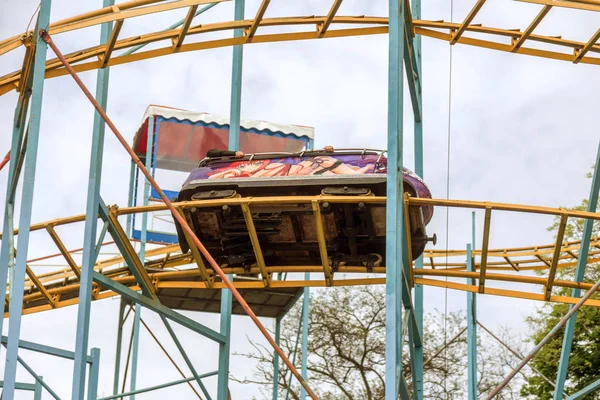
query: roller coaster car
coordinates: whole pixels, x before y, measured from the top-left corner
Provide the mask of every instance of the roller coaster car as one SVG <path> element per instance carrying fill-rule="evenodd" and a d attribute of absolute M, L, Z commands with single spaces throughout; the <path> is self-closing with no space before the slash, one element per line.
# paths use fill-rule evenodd
<path fill-rule="evenodd" d="M 382 197 L 386 195 L 387 162 L 383 151 L 351 150 L 337 150 L 333 152 L 311 151 L 296 153 L 267 153 L 246 155 L 242 158 L 226 157 L 204 158 L 184 183 L 177 200 L 182 201 L 234 198 L 285 197 L 286 202 L 264 204 L 250 203 L 251 216 L 258 238 L 266 266 L 300 265 L 322 265 L 315 214 L 310 202 L 292 202 L 299 196 L 327 196 L 327 200 L 319 201 L 327 253 L 334 271 L 340 265 L 365 267 L 369 270 L 380 265 L 385 265 L 386 219 L 385 201 L 377 204 L 360 200 L 375 196 Z M 248 269 L 257 262 L 242 207 L 238 205 L 202 206 L 185 208 L 184 215 L 191 227 L 218 263 Z M 423 253 L 427 241 L 435 241 L 435 236 L 428 239 L 425 228 L 433 215 L 433 207 L 409 206 L 412 259 Z M 415 197 L 431 197 L 431 193 L 423 181 L 409 170 L 403 168 L 404 191 Z M 179 243 L 184 254 L 190 249 L 181 227 L 177 225 Z M 356 197 L 356 201 L 336 203 L 335 196 Z"/>

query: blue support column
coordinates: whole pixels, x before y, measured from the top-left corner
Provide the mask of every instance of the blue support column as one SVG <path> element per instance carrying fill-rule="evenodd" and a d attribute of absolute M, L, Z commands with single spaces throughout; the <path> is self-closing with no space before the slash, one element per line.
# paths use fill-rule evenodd
<path fill-rule="evenodd" d="M 567 375 L 569 361 L 576 322 L 577 312 L 575 312 L 567 322 L 564 335 L 554 395 L 555 400 L 562 399 L 564 391 L 564 386 Z M 589 251 L 590 242 L 592 231 L 594 221 L 585 219 L 577 266 L 575 274 L 575 282 L 582 282 L 584 277 Z M 599 144 L 592 181 L 587 211 L 592 212 L 596 212 L 600 187 L 600 146 Z M 581 289 L 572 289 L 572 297 L 581 297 Z M 570 308 L 574 307 L 571 304 Z"/>
<path fill-rule="evenodd" d="M 137 376 L 137 370 L 139 350 L 140 321 L 141 319 L 141 305 L 136 303 L 135 308 L 135 313 L 133 327 L 132 353 L 131 356 L 131 370 L 130 387 L 130 391 L 134 392 L 136 390 Z M 136 395 L 131 395 L 129 400 L 134 400 Z"/>
<path fill-rule="evenodd" d="M 15 109 L 13 131 L 10 154 L 10 160 L 9 164 L 5 205 L 1 245 L 0 254 L 0 266 L 7 266 L 0 269 L 0 284 L 6 285 L 9 269 L 14 272 L 14 202 L 20 166 L 18 161 L 23 143 L 25 120 L 29 103 L 28 89 L 24 89 Z M 13 278 L 11 275 L 9 299 L 12 298 L 12 286 Z M 30 87 L 32 74 L 30 74 L 30 78 L 27 83 L 27 87 Z M 0 332 L 2 332 L 3 318 L 0 321 Z"/>
<path fill-rule="evenodd" d="M 118 394 L 119 392 L 120 369 L 121 359 L 122 345 L 124 317 L 125 305 L 125 301 L 121 296 L 120 303 L 119 316 L 117 330 L 117 338 L 116 349 L 115 362 L 113 386 L 113 394 Z"/>
<path fill-rule="evenodd" d="M 241 101 L 243 60 L 243 45 L 237 45 L 233 47 L 233 53 L 231 91 L 230 125 L 229 136 L 229 150 L 239 150 L 240 136 Z M 236 21 L 243 20 L 245 12 L 245 0 L 235 0 L 235 14 L 234 16 Z M 234 32 L 234 37 L 240 37 L 244 35 L 244 29 L 236 29 Z"/>
<path fill-rule="evenodd" d="M 279 356 L 275 351 L 274 353 L 273 366 L 274 370 L 273 375 L 273 390 L 272 399 L 277 400 L 278 398 L 279 371 Z M 281 318 L 276 318 L 275 323 L 275 340 L 278 346 L 280 344 Z"/>
<path fill-rule="evenodd" d="M 415 173 L 424 180 L 423 129 L 422 114 L 420 119 L 415 118 L 414 127 Z M 419 400 L 423 400 L 423 368 L 424 358 L 422 345 L 420 346 L 415 346 L 415 358 L 414 362 L 416 371 L 415 372 L 416 382 L 414 382 L 415 394 L 415 399 Z M 417 284 L 415 287 L 415 292 L 414 300 L 415 304 L 414 311 L 418 331 L 422 334 L 424 313 L 423 315 L 424 299 L 423 286 Z M 413 47 L 415 55 L 416 68 L 419 78 L 419 82 L 422 83 L 421 42 L 421 35 L 415 35 L 413 42 Z M 421 17 L 421 0 L 412 0 L 412 18 L 418 21 Z M 417 97 L 421 114 L 423 109 L 422 105 L 421 84 L 417 86 L 419 93 Z M 415 261 L 416 269 L 423 269 L 423 256 L 422 255 Z"/>
<path fill-rule="evenodd" d="M 35 383 L 34 394 L 34 400 L 41 400 L 42 398 L 42 391 L 43 387 L 40 381 L 36 381 Z M 40 379 L 43 379 L 42 375 L 41 377 L 40 375 Z"/>
<path fill-rule="evenodd" d="M 97 399 L 99 379 L 100 359 L 100 349 L 96 348 L 92 348 L 91 353 L 92 361 L 90 365 L 90 374 L 88 386 L 88 400 L 95 400 Z"/>
<path fill-rule="evenodd" d="M 207 400 L 212 400 L 210 395 L 204 384 L 201 379 L 194 366 L 187 354 L 184 348 L 170 324 L 167 319 L 163 316 L 160 317 L 163 322 L 175 344 L 192 374 L 196 379 L 196 381 L 200 387 Z"/>
<path fill-rule="evenodd" d="M 301 373 L 303 378 L 307 380 L 308 349 L 309 312 L 310 294 L 310 290 L 307 286 L 304 289 L 303 301 L 302 324 L 302 336 L 301 359 Z M 302 386 L 300 397 L 301 400 L 306 400 L 306 391 Z M 310 280 L 310 273 L 305 273 L 305 280 Z"/>
<path fill-rule="evenodd" d="M 134 206 L 134 197 L 136 194 L 136 190 L 137 186 L 136 182 L 138 177 L 136 173 L 137 165 L 131 160 L 130 173 L 128 199 L 128 207 Z M 126 233 L 130 238 L 132 234 L 133 225 L 132 223 L 133 219 L 133 214 L 128 214 L 126 221 Z"/>
<path fill-rule="evenodd" d="M 600 389 L 600 379 L 599 379 L 594 382 L 583 389 L 572 395 L 567 398 L 567 400 L 575 400 L 579 399 Z"/>
<path fill-rule="evenodd" d="M 9 399 L 14 398 L 20 333 L 27 257 L 28 250 L 36 167 L 43 94 L 47 44 L 36 34 L 36 42 L 35 59 L 33 67 L 33 86 L 27 145 L 27 154 L 25 164 L 21 203 L 21 210 L 19 222 L 19 235 L 14 280 L 14 291 L 9 304 L 9 325 L 6 363 L 4 379 L 4 398 Z M 37 29 L 47 29 L 49 24 L 51 0 L 42 0 L 38 16 Z M 17 161 L 11 159 L 11 167 Z"/>
<path fill-rule="evenodd" d="M 401 305 L 403 272 L 402 263 L 403 244 L 401 242 L 401 233 L 403 229 L 402 184 L 401 172 L 402 168 L 402 152 L 403 134 L 402 130 L 403 110 L 403 92 L 402 59 L 404 40 L 404 28 L 403 7 L 404 3 L 397 0 L 389 0 L 389 59 L 388 82 L 388 164 L 386 214 L 386 339 L 385 400 L 398 400 L 402 377 L 401 371 L 402 331 Z"/>
<path fill-rule="evenodd" d="M 221 289 L 220 328 L 220 333 L 225 336 L 225 342 L 220 344 L 219 351 L 219 361 L 217 397 L 218 400 L 228 400 L 228 389 L 230 346 L 230 340 L 232 305 L 233 301 L 231 291 L 227 289 Z M 243 45 L 236 45 L 233 49 L 231 92 L 230 117 L 229 142 L 229 150 L 239 150 L 240 137 L 241 99 L 243 55 Z M 235 0 L 235 6 L 234 16 L 235 20 L 244 20 L 245 0 Z M 234 37 L 240 37 L 244 35 L 243 29 L 236 29 L 234 32 Z M 233 275 L 228 275 L 228 279 L 233 280 Z"/>
<path fill-rule="evenodd" d="M 148 128 L 146 152 L 145 162 L 145 166 L 148 171 L 152 171 L 153 159 L 153 149 L 155 129 L 155 117 L 151 115 L 148 119 Z M 145 258 L 145 252 L 147 237 L 148 213 L 142 213 L 142 222 L 140 240 L 140 246 L 139 257 L 143 265 Z M 145 206 L 149 204 L 151 188 L 150 182 L 146 179 L 145 179 L 143 195 L 143 205 Z"/>
<path fill-rule="evenodd" d="M 476 400 L 478 395 L 477 384 L 477 336 L 476 329 L 477 325 L 476 308 L 476 294 L 471 292 L 467 292 L 467 341 L 468 353 L 468 400 Z M 474 273 L 474 269 L 471 244 L 467 244 L 467 249 L 466 253 L 467 261 L 467 270 Z M 468 278 L 466 283 L 473 285 L 475 284 L 475 279 Z"/>
<path fill-rule="evenodd" d="M 218 384 L 217 393 L 217 400 L 228 400 L 228 394 L 229 363 L 230 349 L 230 338 L 231 326 L 232 304 L 232 295 L 230 290 L 226 289 L 222 289 L 221 294 L 221 310 L 220 332 L 225 338 L 224 342 L 220 343 L 219 350 Z M 227 275 L 228 279 L 233 280 L 233 275 Z"/>
<path fill-rule="evenodd" d="M 96 241 L 98 208 L 100 197 L 101 174 L 104 143 L 105 124 L 98 112 L 94 112 L 94 120 L 92 140 L 91 155 L 87 194 L 86 214 L 80 283 L 77 323 L 77 333 L 76 338 L 72 393 L 72 400 L 83 400 L 85 393 L 86 371 L 86 363 L 89 334 L 89 328 L 93 275 L 92 273 L 96 255 Z M 103 109 L 107 108 L 109 69 L 98 69 L 96 87 L 96 98 Z M 102 23 L 100 39 L 101 43 L 106 43 L 109 39 L 112 28 L 112 22 Z M 103 5 L 108 7 L 114 4 L 114 0 L 104 0 Z"/>

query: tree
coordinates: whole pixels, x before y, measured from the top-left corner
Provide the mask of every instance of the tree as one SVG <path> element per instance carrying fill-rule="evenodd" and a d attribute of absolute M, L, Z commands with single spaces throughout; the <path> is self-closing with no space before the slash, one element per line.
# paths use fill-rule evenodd
<path fill-rule="evenodd" d="M 308 366 L 308 381 L 319 397 L 326 400 L 341 399 L 379 400 L 384 398 L 385 372 L 385 288 L 380 286 L 329 288 L 312 292 L 309 319 Z M 424 348 L 424 397 L 428 399 L 466 399 L 467 367 L 465 321 L 464 313 L 451 313 L 446 317 L 437 312 L 425 317 L 423 338 Z M 479 330 L 478 360 L 479 380 L 478 385 L 480 396 L 490 392 L 518 361 L 511 353 L 484 332 Z M 271 398 L 273 377 L 273 352 L 271 348 L 250 341 L 253 351 L 242 355 L 257 362 L 257 368 L 252 378 L 234 379 L 239 382 L 261 385 L 265 398 Z M 299 354 L 294 355 L 299 347 L 297 342 L 301 308 L 298 303 L 281 323 L 281 347 L 299 367 Z M 279 388 L 279 399 L 286 399 L 286 393 L 289 389 L 289 399 L 299 399 L 300 386 L 280 361 Z M 515 379 L 508 388 L 501 393 L 500 399 L 517 399 L 521 380 Z M 520 343 L 505 329 L 500 336 L 507 342 L 518 348 L 514 343 Z M 411 388 L 411 368 L 405 359 L 404 374 Z M 462 331 L 456 340 L 449 342 Z"/>
<path fill-rule="evenodd" d="M 600 379 L 600 308 L 584 306 L 578 310 L 565 388 L 566 393 L 573 393 Z M 533 332 L 528 341 L 538 343 L 559 321 L 568 312 L 569 306 L 564 304 L 547 304 L 536 311 L 535 315 L 528 318 L 528 322 Z M 564 329 L 544 346 L 530 363 L 547 376 L 555 378 L 557 375 L 564 334 Z M 522 396 L 533 396 L 537 399 L 553 399 L 554 387 L 537 376 L 528 375 L 521 392 Z M 580 219 L 569 219 L 565 231 L 565 240 L 582 240 L 584 220 Z M 587 266 L 584 281 L 590 283 L 596 283 L 600 278 L 600 263 L 593 263 Z M 559 268 L 557 272 L 557 279 L 565 279 L 572 280 L 575 272 L 575 267 Z M 583 200 L 581 204 L 570 209 L 584 211 L 588 209 L 588 200 Z M 593 223 L 592 238 L 600 236 L 600 223 Z M 563 288 L 556 288 L 555 292 L 560 295 L 571 296 L 571 289 Z M 556 218 L 553 225 L 547 230 L 557 233 L 560 219 Z M 600 393 L 594 393 L 585 397 L 585 399 L 600 399 Z M 597 294 L 592 298 L 600 298 Z M 598 249 L 591 248 L 590 252 Z"/>

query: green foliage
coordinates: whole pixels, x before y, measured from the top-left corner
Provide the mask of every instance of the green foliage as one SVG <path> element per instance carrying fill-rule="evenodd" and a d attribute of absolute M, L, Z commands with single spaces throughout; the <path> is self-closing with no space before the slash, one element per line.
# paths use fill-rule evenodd
<path fill-rule="evenodd" d="M 571 394 L 600 379 L 600 308 L 583 306 L 577 314 L 572 349 L 564 392 Z M 534 332 L 528 340 L 536 345 L 553 328 L 568 311 L 569 306 L 564 304 L 549 304 L 538 309 L 535 315 L 530 317 L 527 321 Z M 557 375 L 564 334 L 564 329 L 544 346 L 530 363 L 548 377 L 555 378 Z M 529 396 L 536 399 L 553 399 L 554 387 L 536 375 L 527 375 L 521 391 L 522 396 Z M 584 220 L 580 219 L 569 219 L 565 231 L 565 241 L 582 240 Z M 593 263 L 587 266 L 584 281 L 590 283 L 594 283 L 600 280 L 600 263 Z M 560 268 L 557 272 L 557 279 L 572 280 L 575 272 L 575 267 Z M 588 207 L 588 200 L 583 200 L 580 204 L 570 210 L 586 211 Z M 593 226 L 592 233 L 592 238 L 600 236 L 600 223 L 596 222 Z M 554 291 L 557 295 L 571 296 L 571 289 L 562 288 Z M 557 233 L 560 219 L 556 218 L 553 225 L 547 229 Z M 592 393 L 584 399 L 600 399 L 600 393 Z M 598 257 L 592 253 L 599 251 L 597 247 L 590 247 L 590 256 Z M 594 298 L 600 298 L 600 296 L 594 294 Z"/>

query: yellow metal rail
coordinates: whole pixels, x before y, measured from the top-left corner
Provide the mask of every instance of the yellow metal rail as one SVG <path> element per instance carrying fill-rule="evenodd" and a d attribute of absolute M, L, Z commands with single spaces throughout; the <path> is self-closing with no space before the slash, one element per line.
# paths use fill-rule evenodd
<path fill-rule="evenodd" d="M 337 16 L 342 0 L 334 0 L 328 14 L 323 16 L 283 16 L 275 18 L 263 18 L 271 1 L 262 1 L 253 19 L 239 21 L 217 21 L 199 25 L 192 25 L 192 17 L 198 5 L 229 0 L 182 0 L 176 1 L 154 0 L 135 0 L 79 15 L 51 24 L 48 32 L 60 42 L 60 33 L 85 29 L 109 21 L 116 21 L 109 41 L 105 44 L 77 50 L 65 56 L 76 72 L 81 72 L 179 53 L 246 44 L 385 34 L 388 30 L 388 17 L 368 16 Z M 474 23 L 478 13 L 485 6 L 486 0 L 473 0 L 474 6 L 463 22 L 459 23 L 431 20 L 413 20 L 409 22 L 410 33 L 446 41 L 452 44 L 458 43 L 502 51 L 579 63 L 600 65 L 600 58 L 590 55 L 600 53 L 600 45 L 595 43 L 600 37 L 600 29 L 586 42 L 563 39 L 559 32 L 549 35 L 534 34 L 534 31 L 552 8 L 573 8 L 589 12 L 600 12 L 600 5 L 572 1 L 554 0 L 521 0 L 522 2 L 539 4 L 542 8 L 535 18 L 524 30 L 493 27 Z M 119 39 L 119 34 L 125 21 L 141 16 L 166 12 L 188 7 L 187 17 L 180 28 L 153 32 Z M 33 31 L 25 33 L 0 41 L 0 56 L 30 43 Z M 19 88 L 23 82 L 21 70 L 0 77 L 0 95 Z M 116 51 L 156 42 L 165 42 L 165 46 L 128 55 L 114 55 Z M 51 78 L 68 74 L 58 59 L 52 59 L 46 63 L 46 77 Z M 218 32 L 232 32 L 236 29 L 244 29 L 244 36 L 207 40 L 202 40 L 203 34 Z M 554 50 L 526 46 L 528 42 L 554 45 Z M 307 30 L 299 32 L 289 32 L 289 27 L 306 26 Z M 258 34 L 263 27 L 270 27 L 270 34 Z M 410 2 L 404 1 L 409 16 Z M 186 40 L 193 37 L 197 41 Z"/>
<path fill-rule="evenodd" d="M 496 249 L 483 248 L 473 253 L 480 260 L 475 264 L 476 272 L 466 271 L 464 250 L 437 251 L 425 250 L 424 257 L 431 262 L 422 269 L 412 269 L 413 283 L 500 296 L 574 304 L 578 299 L 566 296 L 556 296 L 552 292 L 555 287 L 589 289 L 592 284 L 555 279 L 557 269 L 576 266 L 580 241 L 563 242 L 560 234 L 555 244 L 527 247 Z M 289 196 L 285 197 L 235 198 L 191 201 L 174 204 L 180 212 L 193 207 L 198 208 L 229 206 L 240 207 L 244 213 L 246 225 L 251 237 L 257 263 L 248 269 L 222 266 L 227 275 L 257 274 L 259 279 L 233 282 L 239 289 L 259 289 L 364 285 L 385 283 L 385 265 L 375 266 L 369 274 L 365 265 L 342 265 L 333 273 L 326 247 L 323 226 L 316 218 L 316 226 L 322 264 L 305 266 L 291 265 L 266 265 L 252 221 L 251 212 L 265 206 L 308 204 L 318 218 L 321 203 L 339 204 L 350 203 L 385 204 L 385 197 L 375 196 Z M 33 313 L 76 304 L 79 287 L 78 275 L 79 267 L 54 228 L 58 226 L 72 226 L 83 221 L 83 216 L 74 216 L 32 225 L 32 231 L 46 231 L 57 246 L 58 253 L 42 258 L 63 257 L 66 268 L 49 272 L 35 274 L 29 267 L 24 300 L 24 313 Z M 156 294 L 165 289 L 219 289 L 225 286 L 214 278 L 214 271 L 202 262 L 202 258 L 192 252 L 182 254 L 178 245 L 161 245 L 146 251 L 145 263 L 133 266 Z M 600 221 L 600 214 L 554 208 L 499 203 L 412 198 L 405 197 L 405 207 L 429 205 L 439 207 L 453 207 L 485 210 L 484 239 L 490 228 L 494 210 L 543 214 L 562 217 L 560 227 L 567 223 L 568 218 L 587 218 Z M 99 259 L 94 269 L 120 283 L 138 289 L 138 283 L 125 264 L 122 256 Z M 118 216 L 164 210 L 165 206 L 161 204 L 152 205 L 126 208 L 110 207 L 110 220 L 117 228 L 120 238 L 127 241 L 128 248 L 133 246 L 123 233 Z M 597 250 L 590 251 L 588 263 L 600 262 L 600 238 L 594 238 L 590 245 Z M 527 289 L 519 291 L 492 287 L 498 281 L 525 285 Z M 96 300 L 116 295 L 96 285 L 94 294 Z M 301 280 L 289 275 L 286 281 L 271 280 L 272 273 L 300 274 Z M 548 277 L 525 275 L 525 271 L 548 269 Z M 321 275 L 323 279 L 304 280 L 305 272 Z M 590 299 L 586 305 L 600 306 L 600 300 Z M 356 278 L 335 278 L 340 274 L 355 274 Z M 465 278 L 475 278 L 476 283 L 472 285 L 463 283 Z M 460 260 L 446 264 L 441 260 L 447 257 Z M 30 260 L 30 267 L 36 267 L 33 263 L 40 259 Z M 446 276 L 450 281 L 438 279 Z M 501 269 L 512 273 L 500 273 Z M 106 246 L 113 246 L 109 241 Z"/>

